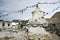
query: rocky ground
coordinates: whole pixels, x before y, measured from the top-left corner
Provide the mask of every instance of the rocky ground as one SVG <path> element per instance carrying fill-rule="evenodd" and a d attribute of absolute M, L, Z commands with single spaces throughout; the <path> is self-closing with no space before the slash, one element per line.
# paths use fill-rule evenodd
<path fill-rule="evenodd" d="M 5 31 L 1 31 L 0 34 L 0 40 L 28 40 L 27 37 L 27 35 L 22 32 L 23 31 L 13 32 Z M 60 37 L 53 33 L 46 32 L 48 33 L 44 34 L 41 34 L 41 40 L 60 40 Z"/>

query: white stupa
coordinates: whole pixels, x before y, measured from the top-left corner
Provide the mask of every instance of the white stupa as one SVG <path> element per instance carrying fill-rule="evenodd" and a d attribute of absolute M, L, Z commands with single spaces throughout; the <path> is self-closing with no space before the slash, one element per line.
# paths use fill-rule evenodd
<path fill-rule="evenodd" d="M 44 17 L 44 11 L 41 11 L 39 7 L 38 8 L 38 4 L 36 4 L 36 10 L 32 12 L 32 17 L 33 18 L 29 19 L 28 23 L 31 24 L 35 25 L 38 24 L 44 24 L 45 25 L 49 23 L 47 21 Z"/>

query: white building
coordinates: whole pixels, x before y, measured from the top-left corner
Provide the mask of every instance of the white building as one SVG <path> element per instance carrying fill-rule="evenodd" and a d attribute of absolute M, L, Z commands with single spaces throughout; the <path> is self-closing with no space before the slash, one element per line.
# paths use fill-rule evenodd
<path fill-rule="evenodd" d="M 12 23 L 13 22 L 7 21 L 0 20 L 0 28 L 11 28 L 12 26 L 11 22 Z"/>
<path fill-rule="evenodd" d="M 15 29 L 16 28 L 17 29 L 19 23 L 18 22 L 6 21 L 0 20 L 0 29 L 3 29 L 1 30 L 6 29 Z"/>
<path fill-rule="evenodd" d="M 0 30 L 1 28 L 4 29 L 15 29 L 16 30 L 21 29 L 21 25 L 27 25 L 25 24 L 29 21 L 25 20 L 20 20 L 19 22 L 19 20 L 7 21 L 0 20 Z"/>

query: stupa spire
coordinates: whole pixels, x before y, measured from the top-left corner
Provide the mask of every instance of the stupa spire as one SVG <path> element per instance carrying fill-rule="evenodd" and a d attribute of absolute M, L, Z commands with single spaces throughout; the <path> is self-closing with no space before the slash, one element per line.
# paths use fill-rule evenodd
<path fill-rule="evenodd" d="M 36 4 L 36 8 L 38 8 L 38 4 Z"/>

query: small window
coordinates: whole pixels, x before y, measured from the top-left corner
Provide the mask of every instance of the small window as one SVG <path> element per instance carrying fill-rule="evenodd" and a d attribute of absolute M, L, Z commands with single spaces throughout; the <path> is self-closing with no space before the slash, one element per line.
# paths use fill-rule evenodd
<path fill-rule="evenodd" d="M 37 19 L 34 20 L 37 21 Z"/>
<path fill-rule="evenodd" d="M 5 26 L 5 23 L 2 23 L 2 26 Z"/>
<path fill-rule="evenodd" d="M 47 25 L 45 22 L 44 25 Z"/>
<path fill-rule="evenodd" d="M 33 11 L 32 14 L 34 14 Z"/>
<path fill-rule="evenodd" d="M 44 18 L 43 16 L 42 19 Z"/>
<path fill-rule="evenodd" d="M 10 23 L 8 23 L 8 26 L 10 26 Z"/>

